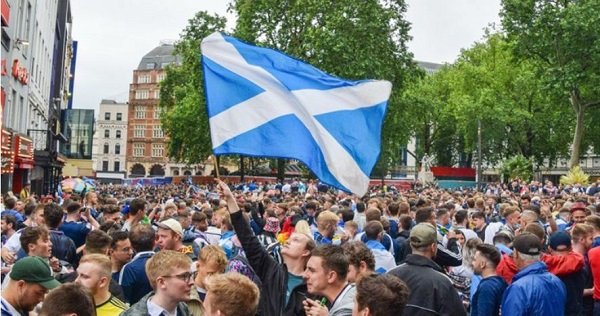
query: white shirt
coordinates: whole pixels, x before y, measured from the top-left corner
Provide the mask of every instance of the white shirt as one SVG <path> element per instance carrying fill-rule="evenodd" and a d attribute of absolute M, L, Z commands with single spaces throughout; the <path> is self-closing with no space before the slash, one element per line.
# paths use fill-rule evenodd
<path fill-rule="evenodd" d="M 173 312 L 171 312 L 166 310 L 160 306 L 152 302 L 151 297 L 147 300 L 147 304 L 148 314 L 151 316 L 177 316 L 177 306 Z"/>

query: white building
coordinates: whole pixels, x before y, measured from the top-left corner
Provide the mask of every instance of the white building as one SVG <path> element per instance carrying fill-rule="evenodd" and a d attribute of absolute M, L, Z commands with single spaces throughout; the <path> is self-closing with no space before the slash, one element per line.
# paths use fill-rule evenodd
<path fill-rule="evenodd" d="M 99 113 L 96 122 L 96 128 L 93 143 L 93 164 L 97 179 L 102 182 L 107 182 L 118 183 L 125 178 L 127 135 L 128 113 L 128 103 L 119 103 L 113 100 L 102 100 L 99 109 Z"/>

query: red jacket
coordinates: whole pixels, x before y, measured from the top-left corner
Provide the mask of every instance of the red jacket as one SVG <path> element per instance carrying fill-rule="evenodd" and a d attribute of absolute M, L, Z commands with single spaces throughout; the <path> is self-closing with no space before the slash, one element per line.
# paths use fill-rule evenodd
<path fill-rule="evenodd" d="M 594 300 L 600 300 L 600 247 L 596 247 L 589 250 L 588 255 L 589 261 L 594 282 L 594 287 L 593 296 Z"/>
<path fill-rule="evenodd" d="M 560 276 L 568 275 L 578 271 L 584 267 L 584 257 L 576 252 L 572 251 L 564 256 L 551 255 L 547 254 L 542 254 L 541 261 L 545 262 L 549 272 L 555 275 Z M 516 266 L 512 257 L 505 254 L 497 267 L 497 274 L 503 278 L 510 285 L 514 276 L 519 271 Z M 598 272 L 600 275 L 600 263 L 598 266 L 599 271 Z M 600 252 L 597 257 L 600 258 Z"/>

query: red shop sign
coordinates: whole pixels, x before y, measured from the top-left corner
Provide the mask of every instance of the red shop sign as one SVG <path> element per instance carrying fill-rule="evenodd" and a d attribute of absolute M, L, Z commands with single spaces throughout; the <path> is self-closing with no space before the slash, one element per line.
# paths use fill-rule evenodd
<path fill-rule="evenodd" d="M 25 67 L 21 67 L 18 59 L 13 60 L 12 72 L 12 76 L 18 81 L 24 85 L 28 84 L 29 75 L 27 70 Z"/>

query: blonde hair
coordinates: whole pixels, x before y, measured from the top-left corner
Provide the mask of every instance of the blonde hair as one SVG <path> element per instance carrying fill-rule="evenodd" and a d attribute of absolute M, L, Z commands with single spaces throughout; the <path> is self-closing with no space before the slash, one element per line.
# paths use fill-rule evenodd
<path fill-rule="evenodd" d="M 111 260 L 107 255 L 101 254 L 93 253 L 95 254 L 87 254 L 82 257 L 79 262 L 80 265 L 84 263 L 89 263 L 93 264 L 97 266 L 102 276 L 109 278 L 111 278 L 112 272 Z"/>
<path fill-rule="evenodd" d="M 339 216 L 334 213 L 330 211 L 322 211 L 318 216 L 317 220 L 318 226 L 325 225 L 331 223 L 336 224 L 339 220 Z"/>
<path fill-rule="evenodd" d="M 580 223 L 575 225 L 574 225 L 571 231 L 572 239 L 574 242 L 579 243 L 580 240 L 588 235 L 592 235 L 594 231 L 593 226 L 592 226 L 588 224 Z"/>
<path fill-rule="evenodd" d="M 211 305 L 211 310 L 217 311 L 218 309 L 223 314 L 229 316 L 238 316 L 255 315 L 259 300 L 259 290 L 255 283 L 246 277 L 238 273 L 231 272 L 229 273 L 214 275 L 208 278 L 205 283 L 207 294 L 210 293 L 214 298 Z"/>
<path fill-rule="evenodd" d="M 305 235 L 310 238 L 309 239 L 313 240 L 314 237 L 313 236 L 312 232 L 308 223 L 306 220 L 301 220 L 297 222 L 294 228 L 294 233 L 300 233 Z"/>
<path fill-rule="evenodd" d="M 191 265 L 191 259 L 186 255 L 177 251 L 167 250 L 161 250 L 150 258 L 146 263 L 145 267 L 145 271 L 152 288 L 156 290 L 156 282 L 159 277 L 169 275 L 174 270 L 179 268 L 184 269 L 190 269 Z"/>
<path fill-rule="evenodd" d="M 205 264 L 209 262 L 213 262 L 218 265 L 218 269 L 221 273 L 225 272 L 226 267 L 228 263 L 226 255 L 224 251 L 219 246 L 213 245 L 208 245 L 203 247 L 198 256 L 198 260 Z"/>

